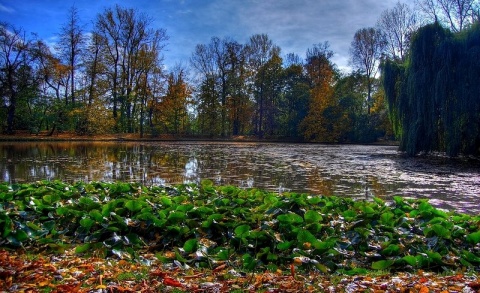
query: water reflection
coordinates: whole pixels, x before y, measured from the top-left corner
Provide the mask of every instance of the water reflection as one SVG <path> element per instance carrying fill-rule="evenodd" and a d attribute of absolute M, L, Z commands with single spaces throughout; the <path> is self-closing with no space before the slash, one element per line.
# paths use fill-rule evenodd
<path fill-rule="evenodd" d="M 388 198 L 395 195 L 430 199 L 436 206 L 472 213 L 479 213 L 478 198 L 480 191 L 480 163 L 476 160 L 450 160 L 443 158 L 421 158 L 413 159 L 404 157 L 396 151 L 396 147 L 380 146 L 326 145 L 288 144 L 226 143 L 131 143 L 41 142 L 35 143 L 0 143 L 0 174 L 3 180 L 9 182 L 29 182 L 42 179 L 52 180 L 57 179 L 68 181 L 133 181 L 148 185 L 156 184 L 197 183 L 204 179 L 210 179 L 219 184 L 231 184 L 247 188 L 254 187 L 264 188 L 279 192 L 291 191 L 330 195 L 346 196 L 363 199 L 375 196 Z"/>

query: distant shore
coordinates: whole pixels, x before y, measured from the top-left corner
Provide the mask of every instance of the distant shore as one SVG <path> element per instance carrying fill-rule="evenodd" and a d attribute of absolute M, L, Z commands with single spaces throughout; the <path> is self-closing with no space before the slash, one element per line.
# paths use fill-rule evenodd
<path fill-rule="evenodd" d="M 74 133 L 67 132 L 57 133 L 50 135 L 46 132 L 45 133 L 33 134 L 23 131 L 17 131 L 14 135 L 0 134 L 0 142 L 25 142 L 48 141 L 83 141 L 87 142 L 104 141 L 106 142 L 111 141 L 147 142 L 161 142 L 166 141 L 173 142 L 177 141 L 181 142 L 183 141 L 228 142 L 232 142 L 285 143 L 311 143 L 294 138 L 280 138 L 276 137 L 272 138 L 260 138 L 256 136 L 237 136 L 219 137 L 193 136 L 161 135 L 157 136 L 145 135 L 141 138 L 139 134 L 113 134 L 91 135 L 78 135 Z M 398 146 L 398 141 L 388 140 L 382 140 L 384 139 L 371 143 L 352 143 L 355 144 L 380 145 Z M 340 144 L 351 144 L 349 143 L 337 143 Z"/>

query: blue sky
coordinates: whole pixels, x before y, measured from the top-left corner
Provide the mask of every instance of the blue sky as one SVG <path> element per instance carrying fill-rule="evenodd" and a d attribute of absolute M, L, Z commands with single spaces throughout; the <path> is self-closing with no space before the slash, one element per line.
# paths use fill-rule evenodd
<path fill-rule="evenodd" d="M 60 28 L 66 21 L 69 8 L 75 5 L 87 32 L 91 29 L 91 25 L 97 14 L 117 3 L 123 7 L 136 9 L 147 14 L 154 19 L 153 27 L 158 28 L 165 28 L 170 39 L 164 52 L 166 66 L 172 66 L 179 62 L 186 66 L 196 44 L 209 43 L 211 37 L 230 37 L 241 43 L 246 43 L 251 35 L 266 33 L 282 50 L 282 54 L 295 53 L 304 58 L 306 50 L 314 44 L 328 41 L 335 54 L 333 60 L 341 69 L 348 71 L 349 48 L 355 31 L 365 27 L 374 26 L 382 11 L 392 8 L 398 0 L 226 0 L 89 0 L 0 0 L 0 20 L 8 22 L 22 28 L 28 33 L 33 32 L 38 34 L 40 38 L 50 43 L 55 43 Z"/>

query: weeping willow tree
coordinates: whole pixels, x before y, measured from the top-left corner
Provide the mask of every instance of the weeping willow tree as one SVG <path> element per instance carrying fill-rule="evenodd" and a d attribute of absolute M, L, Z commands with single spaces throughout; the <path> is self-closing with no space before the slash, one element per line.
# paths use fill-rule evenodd
<path fill-rule="evenodd" d="M 443 151 L 450 156 L 456 156 L 461 153 L 468 155 L 480 155 L 480 26 L 476 25 L 460 33 L 454 34 L 436 23 L 421 27 L 413 38 L 407 60 L 403 63 L 387 60 L 383 65 L 383 84 L 389 108 L 389 112 L 395 132 L 400 139 L 400 149 L 410 155 L 435 151 Z"/>

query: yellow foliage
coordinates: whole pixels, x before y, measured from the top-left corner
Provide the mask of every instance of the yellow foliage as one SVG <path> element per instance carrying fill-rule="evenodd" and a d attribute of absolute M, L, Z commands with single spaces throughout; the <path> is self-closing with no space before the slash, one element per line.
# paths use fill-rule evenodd
<path fill-rule="evenodd" d="M 306 68 L 313 68 L 316 70 L 308 70 L 310 75 L 316 75 L 310 78 L 314 81 L 314 86 L 311 90 L 309 112 L 302 122 L 300 126 L 306 140 L 322 142 L 337 142 L 341 135 L 344 123 L 341 123 L 338 117 L 342 116 L 337 106 L 338 102 L 335 98 L 333 84 L 334 79 L 333 68 L 330 64 L 317 64 L 317 66 L 311 66 Z"/>

